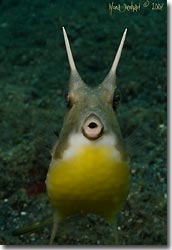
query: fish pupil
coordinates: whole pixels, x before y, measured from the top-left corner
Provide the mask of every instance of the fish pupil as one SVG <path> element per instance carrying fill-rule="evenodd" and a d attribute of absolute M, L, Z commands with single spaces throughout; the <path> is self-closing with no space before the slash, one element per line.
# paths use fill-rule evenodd
<path fill-rule="evenodd" d="M 66 105 L 68 109 L 71 109 L 72 108 L 72 104 L 69 92 L 70 91 L 66 91 L 65 95 L 64 96 L 66 101 Z"/>
<path fill-rule="evenodd" d="M 113 101 L 113 108 L 115 111 L 117 107 L 120 102 L 121 98 L 121 94 L 119 88 L 116 88 L 114 92 Z"/>

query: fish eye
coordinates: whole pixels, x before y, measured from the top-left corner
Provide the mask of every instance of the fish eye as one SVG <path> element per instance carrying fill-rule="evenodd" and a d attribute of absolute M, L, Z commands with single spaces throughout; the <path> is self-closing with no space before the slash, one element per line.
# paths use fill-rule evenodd
<path fill-rule="evenodd" d="M 68 109 L 71 109 L 72 107 L 72 103 L 69 92 L 68 90 L 65 94 L 66 105 Z"/>
<path fill-rule="evenodd" d="M 120 102 L 121 98 L 121 93 L 119 89 L 120 88 L 116 88 L 114 92 L 113 98 L 113 102 L 112 105 L 114 110 L 116 110 L 117 107 Z"/>

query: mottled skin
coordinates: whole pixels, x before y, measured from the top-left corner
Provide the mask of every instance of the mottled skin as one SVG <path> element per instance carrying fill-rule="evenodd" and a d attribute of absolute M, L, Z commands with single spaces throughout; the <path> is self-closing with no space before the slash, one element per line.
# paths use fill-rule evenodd
<path fill-rule="evenodd" d="M 118 121 L 116 116 L 116 112 L 113 110 L 112 105 L 113 98 L 115 87 L 111 87 L 110 91 L 105 87 L 100 85 L 100 86 L 92 88 L 85 85 L 86 86 L 75 89 L 70 89 L 68 94 L 68 98 L 71 103 L 70 105 L 72 106 L 67 113 L 64 119 L 63 127 L 62 128 L 59 139 L 53 150 L 53 158 L 61 158 L 64 151 L 67 148 L 69 135 L 73 133 L 81 132 L 83 123 L 86 118 L 92 113 L 96 114 L 100 119 L 104 126 L 103 135 L 111 134 L 115 134 L 117 138 L 117 143 L 116 147 L 121 154 L 123 160 L 126 161 L 128 160 L 128 156 L 125 149 L 121 132 Z"/>

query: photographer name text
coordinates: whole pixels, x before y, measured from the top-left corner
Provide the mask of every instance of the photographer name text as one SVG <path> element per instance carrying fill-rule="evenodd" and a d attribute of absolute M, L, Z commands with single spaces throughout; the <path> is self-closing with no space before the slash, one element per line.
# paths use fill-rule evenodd
<path fill-rule="evenodd" d="M 163 7 L 164 7 L 164 3 L 156 2 L 151 2 L 148 0 L 145 1 L 145 2 L 141 4 L 140 2 L 138 3 L 137 4 L 132 1 L 128 4 L 128 3 L 119 4 L 115 4 L 115 2 L 113 2 L 109 3 L 109 12 L 111 16 L 113 13 L 114 12 L 122 12 L 120 13 L 129 12 L 137 12 L 141 11 L 142 8 L 149 8 L 153 11 L 162 11 Z"/>

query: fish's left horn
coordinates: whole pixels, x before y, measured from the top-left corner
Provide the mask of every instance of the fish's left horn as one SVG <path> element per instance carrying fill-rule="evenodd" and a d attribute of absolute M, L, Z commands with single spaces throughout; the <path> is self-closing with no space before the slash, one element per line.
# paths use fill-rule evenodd
<path fill-rule="evenodd" d="M 119 47 L 114 60 L 111 68 L 109 72 L 105 78 L 101 85 L 106 87 L 108 88 L 107 84 L 108 85 L 111 85 L 109 86 L 115 85 L 116 74 L 116 70 L 121 56 L 122 51 L 126 36 L 127 30 L 126 28 L 125 30 L 122 37 Z"/>

